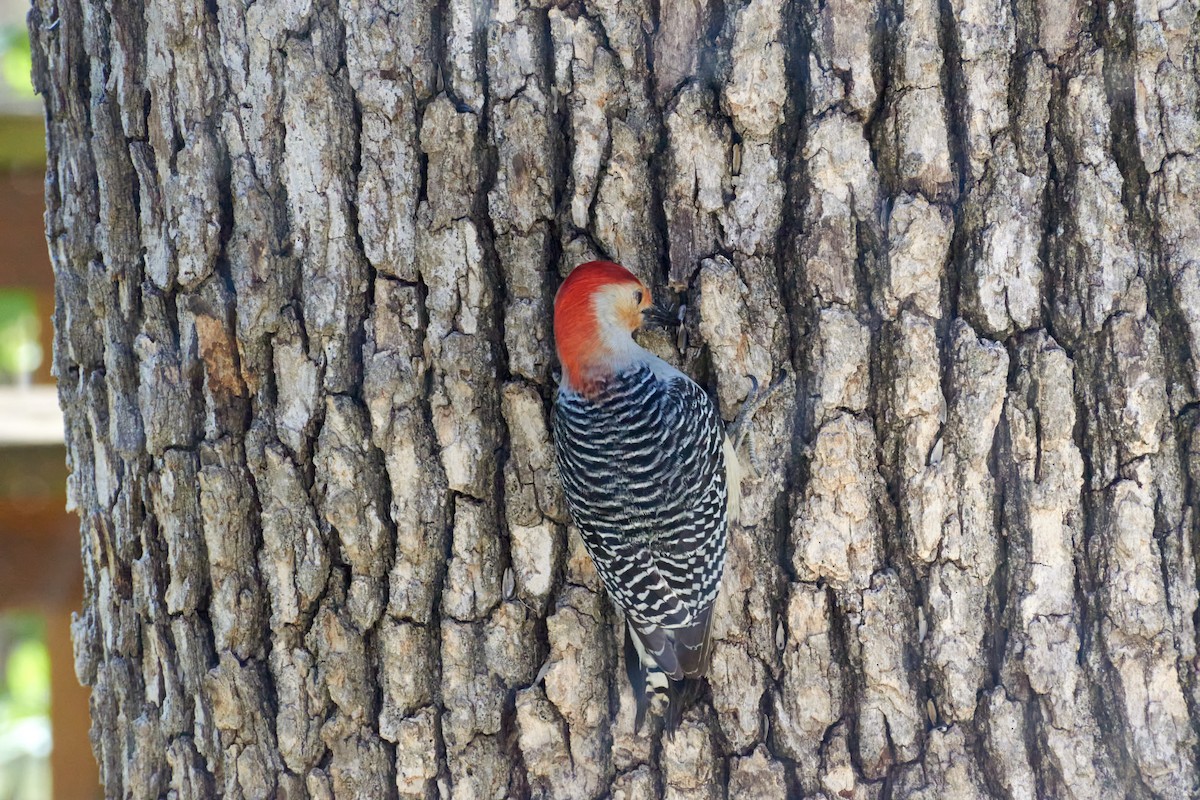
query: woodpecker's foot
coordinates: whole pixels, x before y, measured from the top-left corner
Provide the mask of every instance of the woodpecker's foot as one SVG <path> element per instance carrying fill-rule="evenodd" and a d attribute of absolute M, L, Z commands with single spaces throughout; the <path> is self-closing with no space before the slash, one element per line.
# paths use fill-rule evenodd
<path fill-rule="evenodd" d="M 792 375 L 790 366 L 784 366 L 780 375 L 763 391 L 754 375 L 748 376 L 752 383 L 752 387 L 738 414 L 728 429 L 728 435 L 736 452 L 741 453 L 744 445 L 752 475 L 757 476 L 761 474 L 760 461 L 750 430 L 750 424 L 757 411 L 770 400 L 780 387 L 789 382 Z"/>

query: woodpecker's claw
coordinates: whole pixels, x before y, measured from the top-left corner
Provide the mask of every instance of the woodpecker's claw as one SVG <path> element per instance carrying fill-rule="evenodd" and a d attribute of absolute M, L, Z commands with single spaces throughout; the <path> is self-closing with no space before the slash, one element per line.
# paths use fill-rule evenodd
<path fill-rule="evenodd" d="M 751 388 L 736 417 L 729 427 L 728 435 L 736 452 L 741 452 L 744 444 L 752 474 L 756 476 L 760 474 L 759 459 L 750 430 L 750 423 L 757 412 L 776 392 L 781 386 L 788 382 L 791 377 L 790 367 L 784 366 L 780 375 L 765 390 L 761 390 L 757 378 L 751 374 L 747 376 L 751 382 Z"/>

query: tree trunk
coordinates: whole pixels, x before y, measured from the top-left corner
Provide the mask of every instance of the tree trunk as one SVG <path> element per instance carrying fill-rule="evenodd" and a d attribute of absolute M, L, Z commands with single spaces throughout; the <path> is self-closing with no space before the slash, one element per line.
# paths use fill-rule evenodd
<path fill-rule="evenodd" d="M 1011 0 L 750 0 L 415 2 L 176 0 L 37 0 L 30 16 L 37 86 L 47 102 L 47 233 L 57 278 L 56 370 L 67 423 L 71 505 L 81 514 L 86 602 L 75 623 L 77 675 L 92 688 L 93 743 L 110 797 L 615 798 L 1193 798 L 1198 790 L 1197 548 L 1200 543 L 1200 27 L 1197 0 Z M 719 603 L 710 690 L 673 739 L 633 731 L 616 615 L 564 513 L 547 430 L 556 374 L 550 323 L 554 288 L 576 262 L 610 257 L 688 304 L 682 334 L 646 340 L 712 390 L 729 420 L 757 382 L 790 375 L 753 423 L 753 465 Z"/>

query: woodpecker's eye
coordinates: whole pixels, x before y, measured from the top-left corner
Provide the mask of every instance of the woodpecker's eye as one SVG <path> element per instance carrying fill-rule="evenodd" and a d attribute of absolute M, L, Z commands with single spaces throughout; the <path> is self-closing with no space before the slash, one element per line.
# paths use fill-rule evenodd
<path fill-rule="evenodd" d="M 635 293 L 635 300 L 638 305 L 642 304 L 643 296 L 643 292 L 639 290 Z"/>

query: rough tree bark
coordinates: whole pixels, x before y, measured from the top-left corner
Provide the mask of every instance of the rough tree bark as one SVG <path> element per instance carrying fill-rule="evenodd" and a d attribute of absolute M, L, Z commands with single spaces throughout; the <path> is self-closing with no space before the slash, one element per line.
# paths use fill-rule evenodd
<path fill-rule="evenodd" d="M 56 363 L 86 567 L 86 603 L 75 624 L 78 677 L 92 688 L 93 741 L 110 797 L 697 798 L 1190 798 L 1198 792 L 1197 554 L 1200 501 L 1200 31 L 1197 0 L 824 0 L 722 0 L 409 1 L 37 0 L 29 20 L 48 126 L 47 231 L 58 283 Z M 729 419 L 750 388 L 790 368 L 795 378 L 754 423 L 758 477 L 748 486 L 719 608 L 710 694 L 672 740 L 634 735 L 615 616 L 563 511 L 546 429 L 555 380 L 549 304 L 563 273 L 591 255 L 609 256 L 688 301 L 683 336 L 648 341 L 711 388 Z"/>

